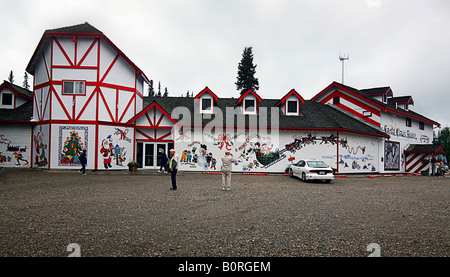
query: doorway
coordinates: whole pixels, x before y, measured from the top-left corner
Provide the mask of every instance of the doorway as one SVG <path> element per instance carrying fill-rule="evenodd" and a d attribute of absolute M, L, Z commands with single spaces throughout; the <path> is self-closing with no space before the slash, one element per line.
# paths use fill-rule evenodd
<path fill-rule="evenodd" d="M 161 165 L 161 159 L 162 151 L 168 155 L 168 151 L 173 148 L 173 143 L 169 142 L 137 142 L 136 160 L 140 167 L 144 169 L 159 169 Z"/>

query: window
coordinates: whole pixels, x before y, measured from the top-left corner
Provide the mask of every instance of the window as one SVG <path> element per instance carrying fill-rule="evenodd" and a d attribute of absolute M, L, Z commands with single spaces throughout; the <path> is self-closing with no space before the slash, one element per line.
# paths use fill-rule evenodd
<path fill-rule="evenodd" d="M 298 101 L 294 101 L 290 100 L 292 101 L 287 101 L 287 114 L 293 114 L 297 115 L 298 113 Z"/>
<path fill-rule="evenodd" d="M 256 113 L 255 104 L 255 100 L 253 99 L 248 99 L 244 100 L 244 109 L 246 113 Z"/>
<path fill-rule="evenodd" d="M 9 106 L 13 105 L 13 94 L 11 93 L 2 93 L 2 105 Z"/>
<path fill-rule="evenodd" d="M 210 113 L 212 112 L 212 99 L 208 98 L 202 98 L 201 101 L 201 112 Z"/>
<path fill-rule="evenodd" d="M 63 81 L 63 94 L 80 95 L 85 95 L 85 82 L 81 81 Z"/>
<path fill-rule="evenodd" d="M 412 125 L 412 119 L 410 118 L 406 118 L 406 125 L 407 127 L 411 127 Z"/>
<path fill-rule="evenodd" d="M 333 104 L 335 105 L 340 103 L 340 98 L 338 97 L 333 97 Z"/>
<path fill-rule="evenodd" d="M 425 130 L 425 126 L 424 122 L 419 122 L 419 129 L 421 130 Z"/>
<path fill-rule="evenodd" d="M 363 116 L 366 117 L 371 117 L 372 116 L 372 112 L 368 111 L 363 111 Z"/>

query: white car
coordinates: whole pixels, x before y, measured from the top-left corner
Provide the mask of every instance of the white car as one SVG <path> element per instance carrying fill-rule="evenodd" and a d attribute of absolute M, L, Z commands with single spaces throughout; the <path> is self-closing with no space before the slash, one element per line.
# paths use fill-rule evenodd
<path fill-rule="evenodd" d="M 334 178 L 333 169 L 326 164 L 322 161 L 310 160 L 301 160 L 295 164 L 291 165 L 289 169 L 289 175 L 292 177 L 299 177 L 302 181 L 313 180 L 323 180 L 329 184 Z"/>

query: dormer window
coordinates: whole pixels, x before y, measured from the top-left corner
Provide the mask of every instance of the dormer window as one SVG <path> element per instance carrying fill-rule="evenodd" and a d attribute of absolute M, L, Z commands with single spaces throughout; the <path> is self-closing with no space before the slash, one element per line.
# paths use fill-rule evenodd
<path fill-rule="evenodd" d="M 261 103 L 262 100 L 258 94 L 253 91 L 253 90 L 249 89 L 248 91 L 242 94 L 239 98 L 236 103 L 237 106 L 241 106 L 241 110 L 243 114 L 255 115 L 258 114 L 258 103 Z"/>
<path fill-rule="evenodd" d="M 300 105 L 304 103 L 304 99 L 293 89 L 285 95 L 275 106 L 280 108 L 286 116 L 300 116 Z"/>
<path fill-rule="evenodd" d="M 286 102 L 286 115 L 298 115 L 298 110 L 299 102 L 295 100 L 289 100 L 287 101 Z"/>
<path fill-rule="evenodd" d="M 208 114 L 213 114 L 214 112 L 214 106 L 217 105 L 218 101 L 218 97 L 207 87 L 200 92 L 200 93 L 195 96 L 194 100 L 198 108 L 198 112 Z"/>
<path fill-rule="evenodd" d="M 212 98 L 208 98 L 204 97 L 206 98 L 201 98 L 200 107 L 201 114 L 202 113 L 213 113 L 213 111 Z"/>
<path fill-rule="evenodd" d="M 13 104 L 13 94 L 11 93 L 2 93 L 1 95 L 2 97 L 1 102 L 2 106 L 12 106 Z"/>
<path fill-rule="evenodd" d="M 255 114 L 256 112 L 256 103 L 255 99 L 245 99 L 244 102 L 244 113 L 247 114 Z"/>

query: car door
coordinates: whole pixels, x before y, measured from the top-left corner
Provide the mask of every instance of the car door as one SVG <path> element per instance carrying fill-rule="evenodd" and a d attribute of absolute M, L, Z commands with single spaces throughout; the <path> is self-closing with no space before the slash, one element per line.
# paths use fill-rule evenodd
<path fill-rule="evenodd" d="M 302 172 L 303 172 L 302 169 L 304 167 L 305 163 L 302 159 L 301 161 L 297 162 L 293 168 L 294 177 L 295 176 L 296 176 L 300 177 Z"/>

